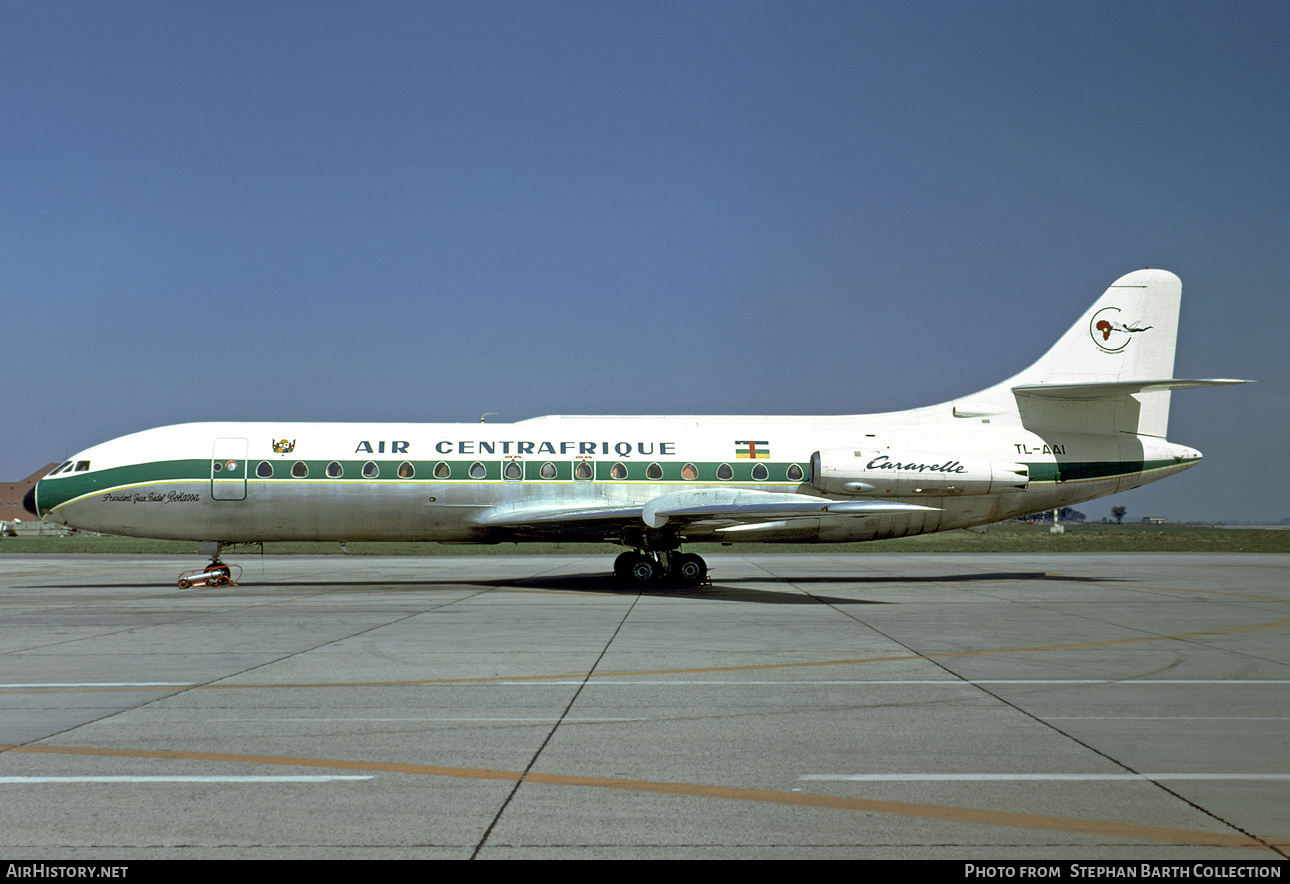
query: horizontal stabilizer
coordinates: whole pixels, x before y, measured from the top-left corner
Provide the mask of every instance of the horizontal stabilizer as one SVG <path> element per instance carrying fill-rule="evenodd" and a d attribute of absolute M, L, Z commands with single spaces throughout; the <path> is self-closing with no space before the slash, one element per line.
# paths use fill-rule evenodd
<path fill-rule="evenodd" d="M 1070 384 L 1031 384 L 1011 387 L 1014 393 L 1048 399 L 1076 400 L 1100 399 L 1140 393 L 1251 383 L 1253 381 L 1230 379 L 1160 379 L 1154 380 L 1113 381 Z"/>

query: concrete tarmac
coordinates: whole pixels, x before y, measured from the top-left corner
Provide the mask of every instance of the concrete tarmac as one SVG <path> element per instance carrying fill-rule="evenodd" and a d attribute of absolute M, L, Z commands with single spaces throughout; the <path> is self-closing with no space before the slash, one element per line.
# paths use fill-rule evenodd
<path fill-rule="evenodd" d="M 202 564 L 198 557 L 0 555 L 0 852 L 29 859 L 229 858 L 843 858 L 1279 860 L 1290 852 L 1290 555 L 1111 555 L 817 554 L 709 555 L 711 587 L 642 593 L 620 589 L 609 576 L 613 556 L 225 557 L 245 568 L 239 587 L 177 590 L 178 571 Z"/>

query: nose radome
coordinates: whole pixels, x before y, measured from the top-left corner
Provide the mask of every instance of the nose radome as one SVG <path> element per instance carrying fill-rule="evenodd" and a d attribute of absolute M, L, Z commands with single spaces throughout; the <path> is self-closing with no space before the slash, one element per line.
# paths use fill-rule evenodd
<path fill-rule="evenodd" d="M 36 486 L 34 484 L 23 496 L 23 508 L 34 516 L 39 516 L 36 504 Z"/>

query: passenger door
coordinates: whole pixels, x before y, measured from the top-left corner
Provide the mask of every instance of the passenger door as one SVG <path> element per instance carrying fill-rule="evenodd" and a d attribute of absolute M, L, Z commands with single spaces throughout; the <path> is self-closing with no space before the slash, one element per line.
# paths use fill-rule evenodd
<path fill-rule="evenodd" d="M 218 438 L 214 441 L 211 465 L 211 495 L 214 500 L 245 501 L 246 495 L 247 462 L 248 441 L 243 438 Z"/>

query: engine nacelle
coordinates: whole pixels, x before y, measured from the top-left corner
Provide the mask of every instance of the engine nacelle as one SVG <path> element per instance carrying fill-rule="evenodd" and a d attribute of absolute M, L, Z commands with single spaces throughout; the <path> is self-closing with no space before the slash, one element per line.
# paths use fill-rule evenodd
<path fill-rule="evenodd" d="M 942 453 L 893 448 L 883 450 L 840 448 L 819 451 L 812 454 L 810 484 L 818 490 L 830 494 L 873 495 L 965 495 L 1024 491 L 1030 481 L 1026 464 L 993 460 L 981 457 L 960 458 Z"/>

